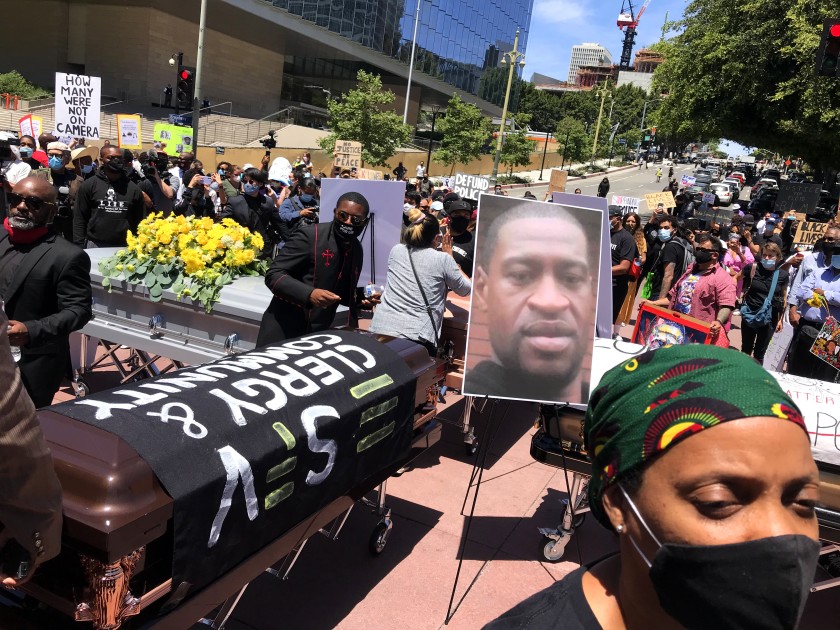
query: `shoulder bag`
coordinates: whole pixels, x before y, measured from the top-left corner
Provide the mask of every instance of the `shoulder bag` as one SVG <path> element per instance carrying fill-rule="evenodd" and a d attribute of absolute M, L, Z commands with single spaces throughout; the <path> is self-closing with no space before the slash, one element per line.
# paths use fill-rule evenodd
<path fill-rule="evenodd" d="M 433 314 L 433 310 L 430 305 L 423 288 L 416 270 L 411 253 L 411 248 L 406 246 L 409 260 L 414 277 L 419 289 L 433 328 L 434 338 L 434 344 L 437 354 L 440 354 L 439 340 L 436 323 Z"/>
<path fill-rule="evenodd" d="M 760 308 L 754 312 L 750 310 L 745 299 L 740 310 L 742 321 L 752 328 L 759 328 L 768 325 L 772 322 L 772 303 L 780 271 L 775 270 L 768 294 L 764 302 Z M 753 287 L 752 279 L 754 279 L 754 273 L 753 273 L 750 286 L 750 291 Z"/>

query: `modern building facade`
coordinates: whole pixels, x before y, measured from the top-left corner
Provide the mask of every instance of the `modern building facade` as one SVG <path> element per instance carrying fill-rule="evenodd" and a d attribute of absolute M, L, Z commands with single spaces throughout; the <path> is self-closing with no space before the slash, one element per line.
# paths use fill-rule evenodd
<path fill-rule="evenodd" d="M 612 64 L 612 58 L 610 53 L 606 48 L 599 44 L 595 43 L 584 43 L 572 47 L 568 74 L 567 78 L 567 82 L 572 83 L 577 83 L 578 69 L 584 66 L 591 67 Z"/>
<path fill-rule="evenodd" d="M 359 68 L 381 75 L 384 85 L 396 94 L 395 109 L 403 112 L 417 0 L 208 0 L 201 93 L 214 103 L 231 102 L 234 113 L 257 117 L 267 115 L 289 105 L 304 106 L 325 114 L 326 101 L 353 87 Z M 102 77 L 104 100 L 156 102 L 176 73 L 167 63 L 171 55 L 183 52 L 185 65 L 195 66 L 200 0 L 26 0 L 28 14 L 51 16 L 39 28 L 39 40 L 51 42 L 49 46 L 30 47 L 27 32 L 8 20 L 0 28 L 6 50 L 0 71 L 15 69 L 37 83 L 50 88 L 55 71 L 83 73 Z M 505 86 L 497 78 L 502 53 L 512 48 L 516 28 L 520 29 L 520 49 L 526 48 L 533 0 L 420 0 L 413 78 L 409 99 L 409 123 L 415 122 L 419 110 L 431 104 L 443 105 L 455 93 L 491 114 L 498 114 Z M 0 0 L 0 9 L 13 16 L 19 8 L 18 1 Z"/>

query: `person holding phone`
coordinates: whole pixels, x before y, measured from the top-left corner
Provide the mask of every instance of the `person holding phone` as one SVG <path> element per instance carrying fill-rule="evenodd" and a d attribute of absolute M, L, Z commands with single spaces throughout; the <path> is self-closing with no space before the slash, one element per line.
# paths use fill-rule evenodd
<path fill-rule="evenodd" d="M 211 192 L 210 186 L 213 181 L 211 177 L 204 176 L 199 173 L 194 173 L 186 187 L 181 198 L 176 204 L 174 210 L 174 214 L 186 216 L 205 217 L 216 218 L 216 207 Z"/>

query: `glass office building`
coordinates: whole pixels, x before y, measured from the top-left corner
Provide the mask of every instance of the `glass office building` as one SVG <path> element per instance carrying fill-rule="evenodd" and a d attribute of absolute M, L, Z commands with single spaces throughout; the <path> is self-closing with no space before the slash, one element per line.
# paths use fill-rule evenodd
<path fill-rule="evenodd" d="M 421 72 L 499 106 L 504 96 L 506 72 L 500 72 L 499 62 L 503 53 L 512 49 L 516 28 L 520 29 L 520 51 L 526 48 L 533 0 L 421 0 L 414 68 L 416 72 Z M 417 0 L 266 0 L 275 7 L 313 23 L 374 51 L 408 64 L 410 59 Z M 285 97 L 291 97 L 300 90 L 293 77 L 352 80 L 358 68 L 375 69 L 373 65 L 360 61 L 318 59 L 316 49 L 299 55 L 293 55 L 286 62 L 284 85 Z"/>

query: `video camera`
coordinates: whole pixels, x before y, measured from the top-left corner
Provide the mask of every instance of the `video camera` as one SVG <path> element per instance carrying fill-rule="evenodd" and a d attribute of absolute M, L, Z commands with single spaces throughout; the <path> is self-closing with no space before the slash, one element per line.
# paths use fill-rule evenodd
<path fill-rule="evenodd" d="M 268 135 L 260 140 L 263 147 L 269 150 L 276 148 L 277 143 L 274 137 L 275 131 L 273 130 L 269 130 Z"/>
<path fill-rule="evenodd" d="M 168 172 L 168 166 L 169 158 L 164 154 L 158 154 L 155 149 L 150 149 L 148 152 L 146 161 L 142 163 L 142 169 L 144 176 L 148 179 L 154 178 L 156 172 L 161 175 L 162 179 Z"/>
<path fill-rule="evenodd" d="M 56 203 L 57 207 L 56 218 L 67 219 L 72 218 L 72 208 L 69 197 L 70 190 L 68 186 L 64 185 L 57 189 L 57 196 Z"/>

